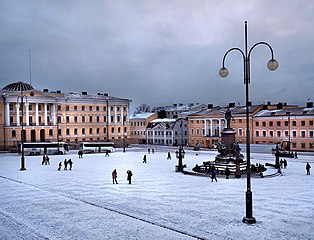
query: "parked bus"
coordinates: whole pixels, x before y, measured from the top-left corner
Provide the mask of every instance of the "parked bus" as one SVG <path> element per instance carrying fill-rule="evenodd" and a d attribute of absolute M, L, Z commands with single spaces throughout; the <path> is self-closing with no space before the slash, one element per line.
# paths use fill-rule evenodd
<path fill-rule="evenodd" d="M 84 152 L 82 153 L 93 153 L 110 152 L 114 152 L 114 143 L 112 142 L 84 142 L 80 143 L 80 150 Z"/>
<path fill-rule="evenodd" d="M 25 155 L 41 155 L 46 154 L 51 155 L 60 154 L 60 155 L 68 153 L 69 149 L 68 143 L 60 142 L 27 142 L 20 146 L 20 151 L 22 151 L 22 147 L 23 145 Z"/>

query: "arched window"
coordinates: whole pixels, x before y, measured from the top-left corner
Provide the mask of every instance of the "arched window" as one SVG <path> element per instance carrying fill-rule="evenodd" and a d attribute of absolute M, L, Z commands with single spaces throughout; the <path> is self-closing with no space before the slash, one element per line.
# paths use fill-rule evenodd
<path fill-rule="evenodd" d="M 104 133 L 105 135 L 106 133 L 106 127 L 103 129 Z"/>
<path fill-rule="evenodd" d="M 82 135 L 85 135 L 85 128 L 82 128 Z"/>
<path fill-rule="evenodd" d="M 78 131 L 76 127 L 74 130 L 74 135 L 78 135 L 77 134 Z"/>
<path fill-rule="evenodd" d="M 121 131 L 120 127 L 118 127 L 118 133 L 122 132 Z"/>
<path fill-rule="evenodd" d="M 112 127 L 112 133 L 114 133 L 114 127 Z"/>
<path fill-rule="evenodd" d="M 51 129 L 49 129 L 49 136 L 53 136 L 53 130 Z"/>
<path fill-rule="evenodd" d="M 89 130 L 89 134 L 93 134 L 93 129 L 91 127 Z"/>

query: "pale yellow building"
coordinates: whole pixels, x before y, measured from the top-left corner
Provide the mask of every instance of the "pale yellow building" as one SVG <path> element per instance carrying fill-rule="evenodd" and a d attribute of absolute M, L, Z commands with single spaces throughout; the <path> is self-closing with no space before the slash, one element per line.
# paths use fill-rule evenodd
<path fill-rule="evenodd" d="M 41 91 L 35 89 L 29 84 L 21 82 L 16 82 L 3 87 L 0 93 L 1 97 L 0 102 L 0 149 L 16 149 L 21 140 L 23 134 L 25 142 L 53 142 L 60 141 L 69 142 L 73 147 L 84 141 L 113 141 L 118 146 L 122 146 L 124 137 L 126 140 L 126 144 L 130 144 L 129 107 L 132 100 L 109 96 L 107 93 L 100 93 L 93 95 L 86 92 L 76 93 L 62 93 L 61 91 L 49 92 L 47 88 Z M 22 127 L 24 133 L 22 134 Z"/>

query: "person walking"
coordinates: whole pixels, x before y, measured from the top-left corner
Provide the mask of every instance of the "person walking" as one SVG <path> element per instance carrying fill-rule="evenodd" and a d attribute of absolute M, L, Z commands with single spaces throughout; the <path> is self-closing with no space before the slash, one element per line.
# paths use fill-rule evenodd
<path fill-rule="evenodd" d="M 143 158 L 143 163 L 147 163 L 147 158 L 145 154 Z"/>
<path fill-rule="evenodd" d="M 127 179 L 129 182 L 130 185 L 131 183 L 131 179 L 133 175 L 131 170 L 127 170 Z"/>
<path fill-rule="evenodd" d="M 62 162 L 59 162 L 58 169 L 58 171 L 60 171 L 62 167 Z"/>
<path fill-rule="evenodd" d="M 117 179 L 117 172 L 115 168 L 112 173 L 112 175 L 113 185 L 114 183 L 118 184 Z"/>
<path fill-rule="evenodd" d="M 230 170 L 227 166 L 225 170 L 226 179 L 229 179 L 230 174 Z"/>
<path fill-rule="evenodd" d="M 306 167 L 307 175 L 311 175 L 310 174 L 311 164 L 310 166 L 309 162 L 307 162 Z"/>
<path fill-rule="evenodd" d="M 81 150 L 79 150 L 78 153 L 79 158 L 83 158 L 83 151 Z"/>
<path fill-rule="evenodd" d="M 286 170 L 287 166 L 287 160 L 286 159 L 282 160 L 284 161 L 284 167 Z"/>
<path fill-rule="evenodd" d="M 43 166 L 46 161 L 46 157 L 44 153 L 42 161 L 42 164 Z"/>
<path fill-rule="evenodd" d="M 70 158 L 67 163 L 69 164 L 69 170 L 73 170 L 72 169 L 73 162 Z"/>
<path fill-rule="evenodd" d="M 168 152 L 167 159 L 171 159 L 171 154 L 172 153 Z"/>
<path fill-rule="evenodd" d="M 64 170 L 67 170 L 67 166 L 68 162 L 66 158 L 64 161 Z"/>
<path fill-rule="evenodd" d="M 210 182 L 213 182 L 214 178 L 217 183 L 217 177 L 216 179 L 217 172 L 214 166 L 213 166 L 211 170 L 211 179 L 212 181 Z"/>

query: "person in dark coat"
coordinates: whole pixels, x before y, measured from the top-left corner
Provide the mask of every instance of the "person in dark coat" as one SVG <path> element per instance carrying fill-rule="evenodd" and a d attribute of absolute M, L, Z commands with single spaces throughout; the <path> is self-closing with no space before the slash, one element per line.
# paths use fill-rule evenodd
<path fill-rule="evenodd" d="M 79 158 L 83 158 L 83 151 L 81 150 L 79 150 L 78 153 Z"/>
<path fill-rule="evenodd" d="M 48 165 L 46 164 L 50 165 L 50 159 L 48 155 L 47 154 L 46 158 L 45 162 L 46 160 L 45 164 Z"/>
<path fill-rule="evenodd" d="M 60 171 L 62 167 L 62 162 L 59 162 L 58 169 L 58 171 Z"/>
<path fill-rule="evenodd" d="M 46 161 L 46 157 L 44 153 L 42 161 L 42 164 L 43 166 Z"/>
<path fill-rule="evenodd" d="M 114 183 L 118 184 L 117 181 L 117 172 L 115 168 L 112 173 L 112 175 L 113 185 Z"/>
<path fill-rule="evenodd" d="M 310 172 L 311 166 L 308 162 L 306 165 L 307 176 L 308 175 L 310 175 Z"/>
<path fill-rule="evenodd" d="M 69 170 L 73 170 L 72 169 L 73 162 L 70 158 L 67 163 L 69 164 Z"/>
<path fill-rule="evenodd" d="M 145 154 L 143 158 L 143 163 L 147 163 L 147 159 Z"/>
<path fill-rule="evenodd" d="M 131 179 L 133 175 L 131 170 L 127 170 L 127 179 L 129 182 L 130 185 L 131 183 Z"/>
<path fill-rule="evenodd" d="M 297 151 L 295 151 L 294 158 L 297 159 L 298 157 Z"/>
<path fill-rule="evenodd" d="M 105 157 L 109 157 L 109 150 L 106 150 L 105 153 Z"/>
<path fill-rule="evenodd" d="M 230 170 L 227 166 L 225 170 L 226 179 L 229 179 L 230 174 Z"/>
<path fill-rule="evenodd" d="M 67 170 L 67 166 L 68 162 L 66 158 L 64 161 L 64 170 Z"/>
<path fill-rule="evenodd" d="M 214 178 L 217 183 L 217 177 L 216 179 L 217 172 L 214 166 L 213 166 L 211 170 L 211 179 L 212 181 L 210 182 L 213 182 Z"/>
<path fill-rule="evenodd" d="M 172 153 L 168 152 L 167 159 L 171 159 L 171 154 Z"/>
<path fill-rule="evenodd" d="M 284 161 L 284 168 L 287 168 L 287 160 L 286 159 L 282 160 Z"/>

